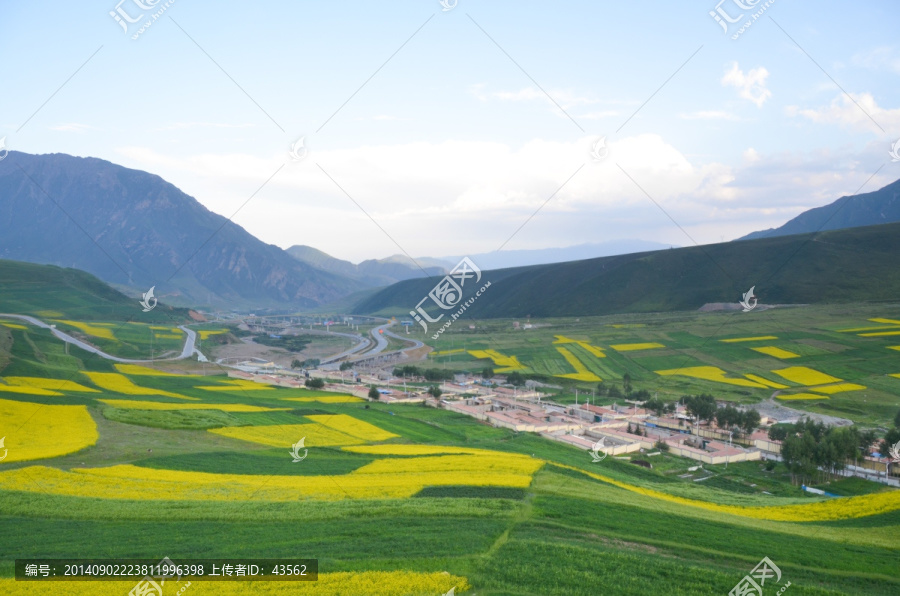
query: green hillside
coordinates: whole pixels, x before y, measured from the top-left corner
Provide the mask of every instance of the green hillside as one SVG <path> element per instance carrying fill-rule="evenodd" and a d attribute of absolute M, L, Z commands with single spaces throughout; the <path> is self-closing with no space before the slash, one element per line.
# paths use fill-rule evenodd
<path fill-rule="evenodd" d="M 122 321 L 140 318 L 141 322 L 163 322 L 171 324 L 187 321 L 187 309 L 177 309 L 161 304 L 148 313 L 143 312 L 137 299 L 128 297 L 89 273 L 76 269 L 6 260 L 0 260 L 0 312 L 5 313 L 32 315 L 42 319 L 47 317 L 86 320 Z"/>
<path fill-rule="evenodd" d="M 761 304 L 815 304 L 894 300 L 900 293 L 900 272 L 895 263 L 900 252 L 900 223 L 650 252 L 484 272 L 480 284 L 491 281 L 491 288 L 465 312 L 465 316 L 482 318 L 575 316 L 695 310 L 707 303 L 724 302 L 736 303 L 752 285 Z M 353 312 L 360 314 L 407 314 L 428 292 L 440 278 L 433 278 L 400 282 L 358 303 Z"/>

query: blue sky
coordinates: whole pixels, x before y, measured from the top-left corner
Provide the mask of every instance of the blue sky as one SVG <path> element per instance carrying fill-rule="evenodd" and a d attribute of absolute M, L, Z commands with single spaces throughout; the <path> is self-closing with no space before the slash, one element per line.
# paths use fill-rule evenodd
<path fill-rule="evenodd" d="M 262 240 L 284 247 L 304 243 L 354 261 L 405 252 L 414 256 L 468 254 L 506 248 L 538 248 L 634 238 L 684 245 L 715 242 L 778 225 L 802 211 L 857 191 L 872 191 L 900 177 L 900 165 L 887 154 L 900 132 L 900 43 L 897 39 L 900 5 L 886 0 L 855 6 L 841 2 L 791 3 L 775 0 L 736 41 L 737 23 L 726 34 L 709 14 L 717 2 L 481 2 L 462 0 L 445 12 L 438 0 L 330 3 L 312 0 L 264 3 L 171 1 L 162 16 L 134 40 L 140 24 L 166 2 L 125 0 L 118 6 L 129 16 L 146 15 L 125 33 L 110 15 L 119 0 L 68 3 L 5 3 L 0 10 L 0 132 L 11 150 L 96 157 L 158 174 L 215 211 L 237 222 Z M 759 11 L 766 1 L 726 0 L 719 6 L 731 17 Z M 290 160 L 288 149 L 301 136 L 308 151 L 303 161 Z M 609 154 L 593 161 L 589 148 L 604 135 Z"/>

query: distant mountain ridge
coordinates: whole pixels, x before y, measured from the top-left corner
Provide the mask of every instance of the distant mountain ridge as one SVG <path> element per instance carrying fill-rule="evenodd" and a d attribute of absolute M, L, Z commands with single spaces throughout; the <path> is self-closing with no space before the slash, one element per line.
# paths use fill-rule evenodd
<path fill-rule="evenodd" d="M 736 240 L 747 240 L 813 232 L 866 226 L 891 223 L 900 221 L 900 179 L 876 191 L 850 196 L 844 196 L 827 205 L 811 209 L 800 214 L 780 227 L 751 233 Z"/>
<path fill-rule="evenodd" d="M 155 284 L 157 296 L 173 304 L 209 304 L 213 306 L 260 305 L 312 307 L 344 297 L 365 287 L 355 280 L 315 268 L 292 258 L 279 247 L 262 242 L 238 225 L 213 212 L 160 177 L 146 172 L 127 168 L 99 159 L 57 154 L 34 155 L 12 151 L 0 164 L 0 258 L 82 269 L 114 285 L 145 291 Z"/>
<path fill-rule="evenodd" d="M 357 264 L 334 257 L 318 249 L 303 245 L 295 245 L 285 250 L 288 254 L 300 261 L 322 270 L 338 274 L 358 281 L 369 287 L 386 286 L 403 280 L 445 274 L 452 266 L 433 259 L 425 258 L 413 260 L 403 255 L 395 255 L 382 259 L 370 259 Z"/>

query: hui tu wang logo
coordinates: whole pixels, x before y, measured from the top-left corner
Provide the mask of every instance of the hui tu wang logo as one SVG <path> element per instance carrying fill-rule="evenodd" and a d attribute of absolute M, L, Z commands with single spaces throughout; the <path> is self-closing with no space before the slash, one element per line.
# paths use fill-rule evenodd
<path fill-rule="evenodd" d="M 308 155 L 308 151 L 305 147 L 305 136 L 302 136 L 292 145 L 289 154 L 290 158 L 294 161 L 301 161 Z"/>
<path fill-rule="evenodd" d="M 900 463 L 900 440 L 888 449 L 888 452 L 893 463 Z M 2 447 L 2 439 L 0 439 L 0 447 Z"/>
<path fill-rule="evenodd" d="M 142 299 L 140 303 L 143 307 L 143 312 L 149 312 L 154 309 L 158 302 L 154 295 L 155 286 L 152 286 L 147 292 L 142 294 Z"/>
<path fill-rule="evenodd" d="M 750 596 L 752 595 L 763 596 L 763 587 L 766 580 L 770 580 L 774 578 L 774 583 L 780 582 L 782 574 L 780 570 L 768 557 L 764 557 L 751 572 L 747 575 L 729 592 L 729 596 Z M 791 584 L 790 580 L 776 592 L 780 596 Z"/>
<path fill-rule="evenodd" d="M 605 452 L 599 451 L 604 448 L 605 444 L 605 439 L 601 437 L 598 441 L 593 444 L 590 453 L 592 457 L 592 463 L 597 463 L 602 461 L 609 455 Z"/>
<path fill-rule="evenodd" d="M 4 446 L 5 439 L 5 435 L 4 437 L 0 437 L 0 448 L 3 448 L 3 454 L 1 458 L 0 456 L 0 461 L 4 460 L 7 457 L 8 453 L 8 448 L 7 450 Z"/>
<path fill-rule="evenodd" d="M 442 313 L 435 317 L 431 317 L 422 305 L 429 297 L 441 310 L 450 310 L 459 307 L 431 338 L 435 340 L 459 318 L 466 309 L 474 303 L 491 284 L 490 280 L 485 284 L 460 306 L 463 296 L 466 281 L 473 277 L 476 285 L 480 280 L 482 275 L 481 271 L 468 257 L 464 257 L 416 306 L 415 310 L 411 310 L 410 314 L 423 328 L 426 333 L 428 332 L 427 322 L 435 323 L 441 320 L 446 313 Z M 475 287 L 471 283 L 469 287 Z"/>
<path fill-rule="evenodd" d="M 900 138 L 892 145 L 891 151 L 888 152 L 892 159 L 892 162 L 900 162 Z M 0 146 L 2 146 L 2 139 L 0 139 Z"/>
<path fill-rule="evenodd" d="M 449 11 L 456 7 L 458 3 L 458 0 L 439 0 L 439 2 L 442 7 L 442 11 L 445 12 Z"/>
<path fill-rule="evenodd" d="M 122 6 L 128 0 L 120 0 L 115 6 L 114 10 L 109 11 L 109 15 L 116 21 L 126 34 L 129 34 L 129 30 L 133 24 L 139 28 L 132 37 L 134 41 L 159 19 L 162 15 L 176 0 L 168 0 L 154 12 L 145 17 L 147 11 L 151 11 L 157 8 L 157 6 L 163 0 L 131 0 L 130 4 L 134 5 L 131 9 L 131 14 Z"/>
<path fill-rule="evenodd" d="M 596 140 L 591 146 L 590 155 L 594 161 L 600 161 L 604 159 L 609 155 L 609 151 L 606 145 L 606 135 Z"/>
<path fill-rule="evenodd" d="M 754 285 L 750 290 L 742 295 L 742 299 L 740 303 L 743 308 L 743 312 L 748 312 L 754 309 L 757 305 L 757 299 L 754 293 L 755 287 Z"/>
<path fill-rule="evenodd" d="M 732 36 L 732 40 L 736 40 L 759 19 L 762 15 L 770 6 L 774 4 L 775 0 L 768 0 L 755 12 L 751 12 L 746 21 L 739 25 L 737 24 L 743 21 L 747 12 L 755 10 L 762 0 L 731 0 L 729 5 L 734 5 L 729 13 L 723 6 L 728 0 L 720 0 L 713 10 L 709 11 L 709 15 L 720 25 L 725 33 L 728 34 L 732 24 L 739 28 Z M 737 16 L 730 16 L 733 14 Z"/>
<path fill-rule="evenodd" d="M 6 136 L 0 138 L 0 161 L 6 158 L 9 152 L 6 147 Z"/>
<path fill-rule="evenodd" d="M 296 463 L 302 461 L 307 457 L 308 453 L 308 449 L 304 448 L 305 436 L 296 443 L 292 445 L 292 449 L 289 453 L 291 454 L 293 458 L 292 463 Z M 299 454 L 299 449 L 304 449 L 304 453 L 301 458 Z"/>

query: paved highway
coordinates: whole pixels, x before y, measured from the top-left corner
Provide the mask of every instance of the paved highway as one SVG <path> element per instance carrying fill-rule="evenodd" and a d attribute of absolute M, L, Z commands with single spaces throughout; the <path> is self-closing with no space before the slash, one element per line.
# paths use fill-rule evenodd
<path fill-rule="evenodd" d="M 53 335 L 65 342 L 106 359 L 122 363 L 142 363 L 156 361 L 147 359 L 140 360 L 136 359 L 125 359 L 108 354 L 38 319 L 30 316 L 13 314 L 0 313 L 0 318 L 10 318 L 24 321 L 41 328 L 50 329 Z M 155 360 L 178 360 L 188 358 L 197 352 L 199 361 L 206 361 L 205 357 L 195 347 L 196 333 L 184 326 L 178 326 L 187 336 L 181 355 L 173 358 L 157 359 Z"/>

